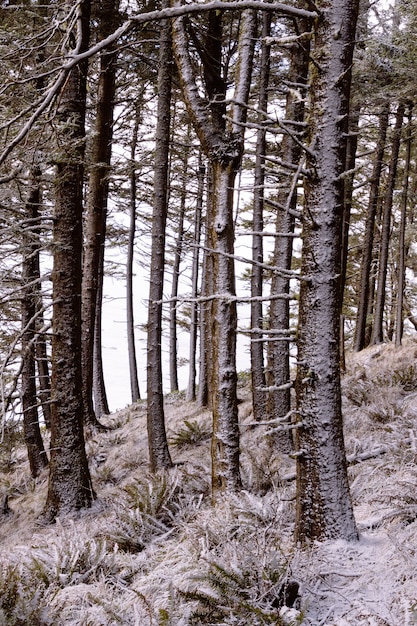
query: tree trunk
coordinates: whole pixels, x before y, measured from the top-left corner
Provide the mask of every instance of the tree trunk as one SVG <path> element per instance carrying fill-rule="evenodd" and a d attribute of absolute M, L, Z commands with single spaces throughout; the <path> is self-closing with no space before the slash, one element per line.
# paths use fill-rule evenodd
<path fill-rule="evenodd" d="M 375 345 L 383 342 L 383 326 L 386 285 L 390 238 L 391 234 L 391 216 L 398 161 L 402 127 L 405 108 L 405 103 L 400 103 L 397 110 L 396 117 L 388 177 L 386 191 L 384 197 L 381 236 L 378 273 L 373 332 L 371 343 Z"/>
<path fill-rule="evenodd" d="M 151 257 L 147 347 L 148 352 L 147 371 L 147 416 L 150 465 L 153 472 L 172 466 L 166 435 L 163 398 L 161 341 L 162 343 L 162 307 L 165 255 L 165 236 L 167 213 L 168 172 L 170 129 L 170 115 L 171 93 L 172 59 L 171 26 L 169 21 L 165 20 L 161 24 L 158 82 L 158 101 L 155 146 L 154 204 L 152 226 L 152 246 Z M 163 6 L 167 6 L 166 0 Z"/>
<path fill-rule="evenodd" d="M 409 104 L 408 115 L 408 122 L 406 142 L 406 151 L 403 180 L 403 185 L 401 201 L 401 211 L 398 250 L 398 275 L 397 300 L 395 329 L 395 343 L 397 347 L 401 347 L 404 322 L 403 316 L 406 264 L 406 246 L 405 237 L 407 213 L 410 169 L 411 160 L 412 134 L 412 104 Z"/>
<path fill-rule="evenodd" d="M 283 294 L 290 295 L 290 283 L 288 272 L 279 270 L 291 270 L 293 237 L 295 222 L 295 210 L 297 206 L 297 185 L 302 154 L 300 143 L 292 136 L 298 130 L 296 125 L 290 134 L 284 134 L 281 146 L 282 161 L 291 165 L 295 169 L 290 182 L 283 180 L 278 193 L 277 204 L 281 206 L 277 211 L 276 228 L 277 233 L 274 249 L 274 265 L 280 269 L 272 275 L 271 288 L 271 295 Z M 268 419 L 279 419 L 289 415 L 291 410 L 290 365 L 289 359 L 290 349 L 290 310 L 288 298 L 272 298 L 270 308 L 270 328 L 278 334 L 268 343 L 268 385 L 273 389 L 268 396 Z M 300 124 L 304 119 L 304 102 L 305 92 L 303 85 L 307 89 L 309 54 L 310 45 L 308 39 L 293 47 L 288 78 L 288 87 L 285 116 L 289 126 L 292 130 L 291 123 Z M 289 452 L 293 446 L 291 430 L 283 431 L 277 434 L 277 445 L 281 450 Z M 308 20 L 300 20 L 299 28 L 300 32 L 308 32 L 311 28 Z M 301 97 L 297 94 L 301 91 Z"/>
<path fill-rule="evenodd" d="M 370 292 L 371 271 L 374 246 L 374 235 L 375 225 L 378 203 L 378 194 L 380 183 L 389 117 L 389 104 L 385 103 L 382 109 L 379 118 L 379 133 L 376 147 L 366 221 L 361 265 L 359 289 L 359 298 L 356 321 L 354 341 L 354 351 L 360 351 L 367 345 L 366 336 L 367 321 L 370 302 L 374 302 Z"/>
<path fill-rule="evenodd" d="M 221 53 L 222 33 L 221 16 L 216 12 L 210 12 L 205 51 L 201 54 L 204 64 L 205 85 L 210 102 L 209 110 L 199 94 L 196 78 L 189 54 L 184 18 L 173 21 L 175 55 L 181 84 L 188 111 L 210 163 L 211 181 L 208 208 L 208 237 L 212 253 L 211 257 L 213 270 L 213 304 L 211 312 L 211 355 L 212 373 L 211 384 L 213 397 L 212 476 L 213 498 L 219 491 L 240 489 L 241 483 L 239 464 L 239 432 L 236 387 L 237 383 L 236 362 L 236 309 L 234 263 L 234 235 L 233 196 L 236 173 L 241 163 L 244 144 L 244 124 L 246 120 L 246 107 L 250 86 L 256 24 L 256 16 L 251 10 L 242 13 L 233 106 L 227 127 L 225 120 L 225 81 L 221 74 Z"/>
<path fill-rule="evenodd" d="M 262 233 L 264 224 L 263 214 L 264 208 L 265 159 L 266 143 L 266 128 L 264 124 L 268 103 L 268 92 L 270 65 L 270 46 L 266 44 L 266 37 L 270 37 L 271 25 L 271 13 L 263 13 L 262 41 L 258 104 L 258 123 L 260 127 L 257 132 L 256 153 L 254 177 L 252 254 L 253 262 L 251 280 L 251 333 L 250 353 L 251 357 L 252 401 L 254 420 L 260 421 L 265 419 L 267 401 L 265 388 L 266 382 L 264 363 L 264 354 L 263 329 L 264 325 L 262 300 L 263 290 L 263 237 Z"/>
<path fill-rule="evenodd" d="M 178 382 L 178 366 L 177 309 L 178 303 L 177 301 L 181 261 L 183 245 L 184 231 L 184 224 L 187 194 L 187 177 L 189 164 L 190 140 L 190 125 L 188 125 L 187 134 L 186 145 L 183 149 L 182 157 L 183 157 L 181 168 L 182 170 L 182 185 L 179 212 L 176 218 L 176 240 L 172 273 L 171 297 L 170 306 L 170 347 L 169 351 L 170 369 L 170 388 L 171 392 L 178 391 L 179 387 Z"/>
<path fill-rule="evenodd" d="M 189 365 L 189 376 L 186 397 L 187 401 L 196 401 L 196 356 L 197 342 L 198 320 L 198 305 L 196 301 L 198 293 L 199 260 L 200 256 L 201 227 L 203 199 L 205 175 L 205 167 L 202 160 L 202 156 L 200 152 L 198 167 L 198 183 L 194 227 L 191 286 L 191 297 L 193 300 L 191 303 L 190 326 Z"/>
<path fill-rule="evenodd" d="M 136 150 L 137 146 L 140 117 L 138 104 L 136 105 L 135 120 L 131 144 L 130 185 L 130 216 L 127 257 L 126 272 L 126 297 L 127 319 L 127 336 L 129 367 L 131 394 L 132 403 L 137 402 L 140 398 L 137 364 L 134 325 L 133 286 L 133 269 L 134 245 L 136 226 L 136 192 L 137 188 L 136 179 Z"/>
<path fill-rule="evenodd" d="M 21 340 L 22 348 L 21 389 L 23 416 L 23 426 L 25 441 L 27 447 L 29 463 L 32 477 L 36 478 L 48 464 L 48 459 L 44 447 L 39 424 L 36 382 L 35 344 L 36 338 L 36 315 L 38 311 L 39 279 L 38 266 L 39 244 L 39 236 L 36 230 L 38 222 L 41 193 L 40 188 L 40 172 L 39 168 L 34 168 L 31 174 L 31 187 L 26 205 L 26 213 L 28 221 L 23 228 L 24 235 L 23 242 L 24 257 L 22 264 L 22 281 L 23 285 L 22 302 L 22 336 Z"/>
<path fill-rule="evenodd" d="M 298 426 L 296 432 L 297 468 L 296 528 L 297 539 L 303 542 L 309 539 L 357 539 L 357 533 L 349 490 L 342 424 L 339 358 L 340 314 L 341 303 L 340 276 L 343 199 L 343 173 L 345 165 L 347 124 L 351 71 L 358 3 L 350 0 L 334 0 L 331 4 L 322 1 L 318 3 L 319 17 L 316 21 L 310 99 L 310 137 L 307 167 L 312 173 L 305 181 L 305 204 L 303 224 L 303 247 L 301 273 L 297 385 Z"/>
<path fill-rule="evenodd" d="M 84 423 L 92 427 L 103 428 L 94 413 L 92 392 L 93 383 L 94 328 L 99 276 L 99 267 L 101 248 L 104 247 L 107 215 L 108 187 L 113 129 L 113 117 L 115 86 L 115 56 L 111 48 L 106 48 L 100 57 L 100 65 L 95 123 L 91 153 L 91 164 L 89 178 L 89 190 L 87 203 L 85 227 L 85 239 L 83 264 L 82 303 L 82 360 Z M 100 7 L 98 35 L 101 40 L 106 38 L 115 29 L 118 0 L 102 0 Z"/>
<path fill-rule="evenodd" d="M 54 226 L 53 233 L 54 256 L 53 273 L 53 323 L 51 392 L 52 396 L 50 473 L 47 499 L 44 514 L 45 520 L 52 521 L 57 516 L 91 505 L 94 496 L 84 444 L 81 357 L 82 208 L 83 167 L 85 139 L 86 81 L 87 63 L 83 62 L 70 71 L 61 94 L 55 120 L 57 135 Z M 78 31 L 82 35 L 78 44 L 80 52 L 88 47 L 90 4 L 85 1 L 80 4 L 80 16 L 78 20 Z"/>
<path fill-rule="evenodd" d="M 104 247 L 102 247 L 100 256 L 97 298 L 95 314 L 94 333 L 93 364 L 93 392 L 95 412 L 98 417 L 105 415 L 109 415 L 110 412 L 107 397 L 104 378 L 102 354 L 102 312 L 103 290 L 104 264 Z"/>

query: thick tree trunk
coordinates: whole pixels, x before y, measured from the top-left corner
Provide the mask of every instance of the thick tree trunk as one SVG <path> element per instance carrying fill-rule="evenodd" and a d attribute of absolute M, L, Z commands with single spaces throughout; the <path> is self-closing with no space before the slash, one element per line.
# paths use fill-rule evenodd
<path fill-rule="evenodd" d="M 391 237 L 391 218 L 393 199 L 398 163 L 398 159 L 405 106 L 404 103 L 400 103 L 397 110 L 389 169 L 384 198 L 378 271 L 377 288 L 375 307 L 373 332 L 371 342 L 374 345 L 384 342 L 383 324 L 385 299 L 390 237 Z"/>
<path fill-rule="evenodd" d="M 345 165 L 347 121 L 352 60 L 358 4 L 350 0 L 334 0 L 331 4 L 326 1 L 317 3 L 320 15 L 316 23 L 311 87 L 310 120 L 310 139 L 307 166 L 312 175 L 305 181 L 305 200 L 300 302 L 297 386 L 298 426 L 296 433 L 297 465 L 297 490 L 296 535 L 298 540 L 339 538 L 356 539 L 357 533 L 349 490 L 342 424 L 339 359 L 341 242 L 343 202 L 343 173 Z"/>
<path fill-rule="evenodd" d="M 293 46 L 289 72 L 285 114 L 288 126 L 291 130 L 291 134 L 284 134 L 281 146 L 281 160 L 293 168 L 292 179 L 288 171 L 287 181 L 282 181 L 278 192 L 277 203 L 281 208 L 277 209 L 276 229 L 277 233 L 274 249 L 274 265 L 280 269 L 272 274 L 271 295 L 283 294 L 290 295 L 290 282 L 287 270 L 291 269 L 295 220 L 295 210 L 297 206 L 297 185 L 302 154 L 300 143 L 303 131 L 297 137 L 297 130 L 304 119 L 304 100 L 307 87 L 310 43 L 308 39 Z M 270 328 L 278 333 L 268 345 L 268 385 L 273 389 L 268 396 L 268 419 L 279 419 L 289 415 L 291 410 L 290 363 L 289 359 L 290 349 L 290 307 L 288 298 L 272 298 L 270 308 Z M 291 431 L 281 431 L 277 436 L 277 444 L 280 449 L 288 452 L 293 447 Z M 299 29 L 302 33 L 310 31 L 310 23 L 306 20 L 300 20 Z"/>
<path fill-rule="evenodd" d="M 35 357 L 36 325 L 36 315 L 38 311 L 39 281 L 38 263 L 39 253 L 39 237 L 36 231 L 41 194 L 40 187 L 40 170 L 34 169 L 31 174 L 31 188 L 26 205 L 27 223 L 23 229 L 24 235 L 23 248 L 25 252 L 22 265 L 22 280 L 23 286 L 21 319 L 22 317 L 22 352 L 21 391 L 23 415 L 23 426 L 25 441 L 27 447 L 29 463 L 32 477 L 36 478 L 48 464 L 48 459 L 45 451 L 40 429 L 39 422 L 36 382 L 36 362 Z"/>
<path fill-rule="evenodd" d="M 386 136 L 388 127 L 389 113 L 389 105 L 387 102 L 383 107 L 379 117 L 379 133 L 376 147 L 366 221 L 365 226 L 365 232 L 361 264 L 360 279 L 358 292 L 359 296 L 354 339 L 354 351 L 361 351 L 369 342 L 366 338 L 367 321 L 370 301 L 373 302 L 373 294 L 371 295 L 371 271 L 374 246 L 374 235 L 375 225 L 378 203 L 378 194 L 384 157 Z"/>
<path fill-rule="evenodd" d="M 53 521 L 55 517 L 90 505 L 94 497 L 84 444 L 81 360 L 81 302 L 82 204 L 83 166 L 85 142 L 86 76 L 87 64 L 84 62 L 70 71 L 61 95 L 55 121 L 58 135 L 56 161 L 54 225 L 53 304 L 52 374 L 51 387 L 52 400 L 51 421 L 51 445 L 49 486 L 44 515 L 46 520 Z M 82 35 L 78 50 L 85 50 L 88 44 L 90 4 L 84 1 L 80 4 L 79 31 Z"/>
<path fill-rule="evenodd" d="M 172 466 L 166 435 L 163 398 L 161 342 L 162 338 L 162 307 L 165 255 L 165 236 L 167 213 L 168 172 L 170 129 L 170 117 L 172 60 L 171 27 L 169 21 L 163 21 L 161 30 L 158 81 L 158 97 L 157 124 L 155 142 L 155 166 L 154 187 L 155 191 L 152 226 L 152 247 L 151 256 L 147 348 L 148 352 L 147 371 L 147 416 L 150 465 L 153 472 Z"/>
<path fill-rule="evenodd" d="M 85 241 L 83 263 L 82 304 L 82 360 L 84 424 L 94 427 L 102 427 L 96 417 L 93 407 L 93 374 L 94 328 L 99 276 L 99 264 L 101 249 L 104 245 L 106 228 L 109 172 L 111 155 L 111 143 L 113 132 L 113 116 L 115 85 L 115 57 L 110 49 L 105 49 L 100 58 L 100 68 L 96 109 L 96 114 L 91 153 L 91 164 L 85 226 Z M 114 30 L 118 8 L 118 0 L 102 0 L 100 7 L 98 35 L 102 41 Z"/>

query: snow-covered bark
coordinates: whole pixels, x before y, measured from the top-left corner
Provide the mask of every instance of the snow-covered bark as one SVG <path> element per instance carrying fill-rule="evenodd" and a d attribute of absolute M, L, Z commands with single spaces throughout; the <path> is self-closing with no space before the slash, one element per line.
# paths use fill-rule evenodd
<path fill-rule="evenodd" d="M 383 202 L 379 262 L 378 266 L 377 289 L 375 304 L 374 323 L 371 344 L 383 343 L 384 339 L 383 325 L 387 274 L 389 250 L 389 244 L 391 236 L 391 217 L 395 184 L 397 172 L 398 160 L 405 107 L 404 102 L 400 102 L 396 114 L 396 119 L 393 138 L 389 169 Z"/>
<path fill-rule="evenodd" d="M 288 132 L 284 134 L 281 145 L 281 160 L 292 168 L 278 187 L 276 229 L 277 235 L 274 248 L 274 267 L 286 270 L 291 270 L 295 221 L 295 211 L 297 207 L 297 186 L 302 156 L 301 143 L 304 131 L 303 125 L 308 71 L 310 41 L 306 36 L 302 41 L 294 44 L 291 53 L 285 115 Z M 270 306 L 270 328 L 284 336 L 268 343 L 268 385 L 273 389 L 268 395 L 268 418 L 273 419 L 284 418 L 291 411 L 290 364 L 289 360 L 290 346 L 290 312 L 289 299 L 281 298 L 272 298 Z M 290 280 L 288 271 L 272 273 L 271 294 L 290 294 Z M 292 447 L 292 432 L 288 430 L 277 434 L 277 444 L 283 450 L 289 451 Z M 308 19 L 301 19 L 297 29 L 302 33 L 310 32 L 311 24 Z"/>
<path fill-rule="evenodd" d="M 33 167 L 31 174 L 31 185 L 26 205 L 27 224 L 23 230 L 23 248 L 24 252 L 22 266 L 22 304 L 21 308 L 22 330 L 21 345 L 22 349 L 21 394 L 23 414 L 23 426 L 25 441 L 27 448 L 31 474 L 35 479 L 48 464 L 48 459 L 44 447 L 39 424 L 36 382 L 35 344 L 36 338 L 36 318 L 39 307 L 38 303 L 39 295 L 39 235 L 37 231 L 41 193 L 40 188 L 40 169 Z"/>
<path fill-rule="evenodd" d="M 54 257 L 53 268 L 53 329 L 52 346 L 50 474 L 45 516 L 46 520 L 53 520 L 55 516 L 89 506 L 94 498 L 84 444 L 81 357 L 81 305 L 82 201 L 84 149 L 85 144 L 86 76 L 86 64 L 82 63 L 70 71 L 61 95 L 55 118 L 55 125 L 57 129 L 56 174 L 54 183 L 55 197 L 53 240 Z M 78 23 L 81 36 L 77 43 L 80 51 L 88 44 L 89 2 L 81 2 L 79 9 Z"/>
<path fill-rule="evenodd" d="M 296 531 L 298 540 L 333 538 L 355 539 L 357 534 L 348 483 L 342 424 L 339 359 L 341 246 L 343 199 L 343 173 L 345 164 L 347 123 L 352 61 L 358 6 L 357 0 L 326 0 L 318 3 L 320 13 L 315 25 L 314 49 L 312 53 L 309 128 L 310 137 L 307 164 L 311 174 L 305 182 L 305 205 L 303 219 L 303 235 L 302 276 L 300 303 L 297 386 L 298 413 L 297 444 L 297 508 Z"/>
<path fill-rule="evenodd" d="M 165 258 L 165 237 L 167 213 L 168 166 L 169 159 L 171 87 L 172 69 L 171 28 L 169 21 L 165 21 L 161 28 L 158 79 L 158 92 L 157 125 L 155 138 L 154 199 L 153 212 L 148 321 L 147 352 L 147 418 L 150 465 L 153 472 L 170 467 L 172 463 L 168 447 L 165 426 L 163 398 L 161 341 L 162 337 L 162 304 Z"/>
<path fill-rule="evenodd" d="M 370 296 L 370 278 L 373 255 L 375 222 L 376 218 L 379 188 L 384 156 L 386 136 L 388 127 L 389 111 L 389 104 L 385 103 L 382 107 L 379 117 L 379 130 L 375 153 L 365 226 L 365 231 L 360 274 L 360 282 L 358 292 L 358 304 L 355 329 L 354 342 L 354 350 L 359 351 L 366 347 L 366 337 L 367 321 Z"/>
<path fill-rule="evenodd" d="M 111 153 L 111 143 L 113 132 L 113 116 L 115 85 L 115 57 L 110 48 L 101 54 L 94 130 L 91 151 L 91 163 L 89 177 L 89 190 L 86 210 L 82 294 L 82 355 L 84 420 L 87 425 L 100 426 L 93 409 L 92 389 L 93 385 L 93 356 L 95 315 L 98 290 L 98 282 L 104 280 L 99 271 L 101 249 L 104 245 L 106 227 L 109 172 Z M 118 0 L 107 0 L 101 3 L 98 33 L 100 40 L 105 38 L 114 30 L 118 8 Z"/>
<path fill-rule="evenodd" d="M 211 263 L 213 283 L 212 287 L 213 303 L 210 322 L 211 338 L 210 349 L 213 422 L 212 453 L 212 482 L 213 494 L 220 490 L 237 490 L 240 486 L 238 417 L 236 387 L 236 327 L 237 321 L 235 296 L 233 194 L 235 178 L 242 159 L 247 100 L 250 87 L 256 18 L 253 11 L 245 11 L 242 16 L 240 31 L 238 60 L 236 68 L 233 104 L 226 123 L 224 117 L 226 111 L 225 96 L 225 80 L 221 73 L 221 45 L 222 31 L 221 16 L 214 12 L 209 16 L 209 27 L 205 50 L 199 50 L 204 66 L 205 85 L 209 99 L 209 106 L 200 96 L 197 82 L 190 56 L 184 18 L 173 21 L 174 49 L 181 84 L 188 111 L 210 164 L 211 177 L 208 208 L 208 239 L 213 252 L 206 261 Z"/>

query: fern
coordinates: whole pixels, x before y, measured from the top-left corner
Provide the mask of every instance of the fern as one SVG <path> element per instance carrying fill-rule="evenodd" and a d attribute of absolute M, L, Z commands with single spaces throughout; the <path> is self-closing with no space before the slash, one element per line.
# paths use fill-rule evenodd
<path fill-rule="evenodd" d="M 195 445 L 210 438 L 211 432 L 202 426 L 196 421 L 184 420 L 184 424 L 174 436 L 170 438 L 170 443 L 171 445 L 180 447 L 188 445 Z"/>

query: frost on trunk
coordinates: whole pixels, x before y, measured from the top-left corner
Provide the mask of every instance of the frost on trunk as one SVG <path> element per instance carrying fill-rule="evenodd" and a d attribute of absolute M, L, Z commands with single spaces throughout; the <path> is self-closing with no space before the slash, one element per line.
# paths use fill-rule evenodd
<path fill-rule="evenodd" d="M 81 291 L 82 209 L 83 165 L 85 135 L 84 126 L 86 102 L 86 64 L 82 63 L 69 72 L 59 103 L 55 118 L 57 133 L 54 224 L 53 235 L 54 258 L 53 263 L 53 335 L 52 339 L 51 422 L 50 473 L 47 500 L 44 514 L 46 520 L 51 521 L 58 515 L 90 506 L 93 498 L 93 492 L 84 443 L 81 362 Z M 81 15 L 79 21 L 83 39 L 79 42 L 81 50 L 87 46 L 88 34 L 89 4 L 83 2 L 80 6 Z"/>
<path fill-rule="evenodd" d="M 349 490 L 342 424 L 339 359 L 340 297 L 340 274 L 343 197 L 343 173 L 345 161 L 347 121 L 352 60 L 357 14 L 357 3 L 350 0 L 335 0 L 331 3 L 321 1 L 318 6 L 321 12 L 316 24 L 311 85 L 309 152 L 307 166 L 312 173 L 305 183 L 305 202 L 303 229 L 302 279 L 300 297 L 297 391 L 299 425 L 296 438 L 297 450 L 297 506 L 296 533 L 299 540 L 335 538 L 352 539 L 358 538 Z"/>
<path fill-rule="evenodd" d="M 162 305 L 165 258 L 165 237 L 167 213 L 168 166 L 170 131 L 171 78 L 172 68 L 171 28 L 169 21 L 164 21 L 161 27 L 158 81 L 158 97 L 157 124 L 155 140 L 154 201 L 152 227 L 152 242 L 150 276 L 147 347 L 148 354 L 147 365 L 147 419 L 149 454 L 151 470 L 156 471 L 172 466 L 166 435 L 163 399 L 161 342 L 162 338 Z"/>
<path fill-rule="evenodd" d="M 100 69 L 99 73 L 95 123 L 91 151 L 91 164 L 89 176 L 89 189 L 85 225 L 85 239 L 83 263 L 82 304 L 82 355 L 84 420 L 89 426 L 102 427 L 97 418 L 93 408 L 93 399 L 92 395 L 93 381 L 94 329 L 98 289 L 102 276 L 99 271 L 101 250 L 104 246 L 107 216 L 108 187 L 111 152 L 111 143 L 113 132 L 113 116 L 115 85 L 115 57 L 111 50 L 107 49 L 100 55 Z M 113 31 L 118 10 L 118 0 L 104 0 L 101 5 L 98 33 L 100 39 L 104 39 Z"/>
<path fill-rule="evenodd" d="M 22 336 L 21 341 L 22 349 L 21 392 L 23 415 L 23 426 L 25 441 L 27 447 L 29 463 L 32 477 L 36 478 L 48 464 L 48 460 L 42 439 L 39 422 L 36 382 L 36 362 L 35 358 L 36 338 L 36 316 L 38 311 L 39 285 L 39 235 L 37 231 L 40 199 L 40 170 L 33 168 L 31 175 L 31 187 L 26 205 L 27 224 L 23 230 L 24 234 L 23 243 L 24 256 L 22 266 L 22 304 L 21 308 L 22 328 Z"/>
<path fill-rule="evenodd" d="M 293 46 L 288 77 L 289 88 L 287 92 L 285 118 L 291 133 L 284 133 L 281 145 L 281 160 L 290 165 L 291 170 L 287 172 L 286 180 L 280 180 L 277 197 L 276 235 L 274 250 L 274 265 L 279 269 L 271 275 L 271 294 L 290 294 L 289 270 L 291 269 L 293 246 L 293 237 L 297 204 L 297 186 L 301 165 L 302 151 L 300 145 L 304 132 L 302 125 L 304 118 L 304 100 L 306 96 L 310 42 L 307 37 L 301 44 Z M 268 345 L 268 370 L 267 383 L 272 388 L 268 398 L 268 419 L 281 419 L 290 414 L 291 408 L 290 367 L 290 307 L 288 298 L 272 298 L 270 308 L 270 328 L 277 333 L 275 341 L 270 341 Z M 291 431 L 283 431 L 276 436 L 277 444 L 280 449 L 289 452 L 293 447 Z M 305 33 L 311 30 L 310 20 L 302 19 L 298 25 L 299 32 Z"/>
<path fill-rule="evenodd" d="M 377 290 L 375 304 L 374 323 L 371 343 L 374 345 L 384 342 L 383 324 L 387 275 L 389 251 L 389 245 L 391 237 L 391 216 L 393 204 L 393 198 L 395 186 L 402 129 L 405 107 L 403 102 L 397 107 L 396 118 L 389 169 L 383 202 L 379 262 L 378 267 Z"/>
<path fill-rule="evenodd" d="M 360 273 L 360 280 L 358 292 L 358 304 L 354 340 L 354 350 L 359 351 L 365 348 L 367 344 L 366 338 L 366 334 L 368 323 L 368 310 L 370 307 L 370 302 L 373 298 L 371 286 L 371 273 L 374 245 L 374 234 L 381 176 L 389 117 L 389 104 L 385 102 L 379 115 L 379 130 L 374 159 L 365 225 L 365 230 Z"/>
<path fill-rule="evenodd" d="M 207 239 L 213 251 L 206 258 L 206 263 L 211 263 L 213 303 L 210 316 L 211 343 L 204 348 L 210 352 L 213 424 L 212 447 L 212 481 L 213 495 L 222 490 L 235 490 L 240 488 L 238 415 L 236 388 L 237 383 L 236 364 L 236 303 L 235 299 L 233 193 L 236 173 L 242 160 L 247 98 L 249 94 L 256 23 L 255 14 L 251 11 L 245 11 L 242 16 L 239 41 L 239 50 L 235 78 L 233 106 L 229 114 L 229 121 L 225 123 L 225 78 L 221 73 L 222 16 L 214 12 L 210 13 L 204 52 L 200 52 L 209 104 L 201 98 L 188 48 L 189 44 L 184 17 L 173 21 L 174 49 L 181 84 L 187 108 L 210 165 L 210 178 L 208 206 L 208 228 Z"/>

